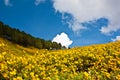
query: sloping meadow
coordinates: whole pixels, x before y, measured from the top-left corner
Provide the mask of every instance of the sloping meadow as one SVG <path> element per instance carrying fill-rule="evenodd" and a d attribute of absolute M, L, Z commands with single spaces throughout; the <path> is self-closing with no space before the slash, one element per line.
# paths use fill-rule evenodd
<path fill-rule="evenodd" d="M 120 80 L 120 41 L 116 41 L 118 42 L 114 42 L 106 44 L 95 45 L 80 47 L 73 48 L 68 50 L 34 50 L 34 54 L 30 55 L 25 55 L 24 51 L 23 49 L 23 54 L 18 56 L 9 52 L 10 51 L 1 51 L 0 54 L 0 79 L 11 80 Z M 8 46 L 6 43 L 0 42 L 0 47 L 1 49 L 6 47 Z M 20 53 L 15 53 L 18 54 Z"/>

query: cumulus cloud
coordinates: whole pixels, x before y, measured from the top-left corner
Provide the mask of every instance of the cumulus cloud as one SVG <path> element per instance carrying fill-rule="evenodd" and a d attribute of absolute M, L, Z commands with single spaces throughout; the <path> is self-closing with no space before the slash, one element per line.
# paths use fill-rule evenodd
<path fill-rule="evenodd" d="M 40 3 L 46 1 L 44 0 L 35 0 L 35 4 L 37 7 Z"/>
<path fill-rule="evenodd" d="M 7 6 L 12 6 L 12 3 L 11 5 L 10 0 L 4 0 L 4 4 Z"/>
<path fill-rule="evenodd" d="M 73 41 L 69 39 L 68 35 L 65 33 L 63 32 L 59 35 L 58 33 L 57 36 L 53 38 L 52 42 L 62 43 L 61 44 L 61 45 L 67 47 L 67 48 L 71 45 Z"/>
<path fill-rule="evenodd" d="M 117 37 L 111 40 L 114 41 L 120 40 L 120 36 L 115 36 Z"/>
<path fill-rule="evenodd" d="M 86 29 L 84 25 L 83 27 L 81 23 L 92 21 L 100 18 L 105 18 L 109 20 L 109 22 L 108 26 L 102 26 L 101 30 L 100 28 L 101 33 L 106 34 L 110 34 L 112 32 L 118 31 L 120 28 L 120 15 L 119 17 L 120 11 L 120 0 L 53 0 L 53 7 L 54 7 L 56 11 L 60 12 L 62 14 L 67 14 L 71 15 L 72 19 L 71 20 L 67 22 L 72 30 L 75 32 L 77 32 L 83 29 Z"/>

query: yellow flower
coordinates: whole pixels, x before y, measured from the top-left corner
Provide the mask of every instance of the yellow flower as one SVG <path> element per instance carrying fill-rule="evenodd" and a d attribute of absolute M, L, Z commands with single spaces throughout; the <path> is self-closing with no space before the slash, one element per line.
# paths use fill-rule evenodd
<path fill-rule="evenodd" d="M 84 77 L 88 77 L 90 75 L 86 72 L 82 73 L 86 76 Z"/>
<path fill-rule="evenodd" d="M 8 54 L 6 52 L 2 52 L 3 56 L 4 55 Z"/>
<path fill-rule="evenodd" d="M 118 59 L 118 64 L 120 64 L 120 61 Z"/>
<path fill-rule="evenodd" d="M 10 75 L 16 75 L 16 69 L 13 70 L 15 71 L 10 72 Z"/>
<path fill-rule="evenodd" d="M 27 77 L 27 74 L 24 73 L 24 75 L 23 73 L 24 77 Z"/>
<path fill-rule="evenodd" d="M 51 80 L 51 78 L 49 77 L 47 77 L 42 79 L 46 80 Z"/>
<path fill-rule="evenodd" d="M 76 64 L 78 64 L 78 61 L 73 62 Z"/>
<path fill-rule="evenodd" d="M 18 78 L 13 78 L 13 80 L 23 80 L 22 77 L 16 77 Z"/>
<path fill-rule="evenodd" d="M 37 50 L 36 53 L 39 53 Z"/>
<path fill-rule="evenodd" d="M 6 79 L 7 75 L 5 72 L 3 75 Z"/>
<path fill-rule="evenodd" d="M 32 72 L 30 74 L 32 78 L 34 76 L 34 72 Z"/>
<path fill-rule="evenodd" d="M 2 42 L 0 45 L 1 48 L 1 46 L 5 46 L 4 42 L 3 44 Z"/>
<path fill-rule="evenodd" d="M 37 80 L 41 80 L 38 78 L 34 79 Z"/>
<path fill-rule="evenodd" d="M 117 75 L 116 78 L 118 80 L 120 80 L 120 75 Z"/>
<path fill-rule="evenodd" d="M 106 72 L 105 71 L 106 76 L 110 79 L 110 74 Z"/>

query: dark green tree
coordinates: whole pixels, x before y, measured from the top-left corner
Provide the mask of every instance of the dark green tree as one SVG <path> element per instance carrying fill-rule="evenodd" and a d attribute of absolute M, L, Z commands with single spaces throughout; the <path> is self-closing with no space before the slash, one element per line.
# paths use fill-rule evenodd
<path fill-rule="evenodd" d="M 8 25 L 6 25 L 2 22 L 0 22 L 0 37 L 6 38 L 7 39 L 13 42 L 21 45 L 27 47 L 35 47 L 41 49 L 48 49 L 52 48 L 61 49 L 62 47 L 60 43 L 59 44 L 55 42 L 51 42 L 49 39 L 48 41 L 43 39 L 37 38 L 34 37 L 29 34 L 28 34 L 23 31 L 18 30 L 20 29 L 12 28 Z"/>

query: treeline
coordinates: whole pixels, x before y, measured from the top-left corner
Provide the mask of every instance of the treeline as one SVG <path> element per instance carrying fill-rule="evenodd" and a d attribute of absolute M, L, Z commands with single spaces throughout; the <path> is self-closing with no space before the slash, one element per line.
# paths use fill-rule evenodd
<path fill-rule="evenodd" d="M 20 31 L 20 30 L 15 28 L 11 28 L 9 25 L 5 25 L 4 23 L 0 21 L 0 37 L 6 38 L 7 39 L 13 42 L 26 47 L 34 47 L 40 49 L 61 49 L 62 47 L 62 46 L 59 42 L 59 44 L 55 42 L 51 42 L 50 40 L 47 41 L 43 39 L 37 38 L 34 37 L 29 34 L 25 33 L 24 31 Z"/>

